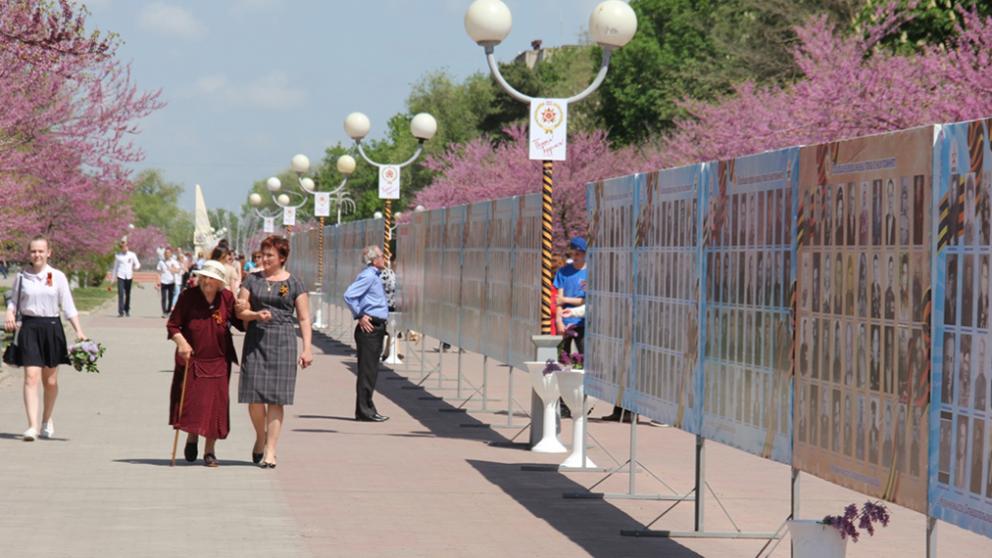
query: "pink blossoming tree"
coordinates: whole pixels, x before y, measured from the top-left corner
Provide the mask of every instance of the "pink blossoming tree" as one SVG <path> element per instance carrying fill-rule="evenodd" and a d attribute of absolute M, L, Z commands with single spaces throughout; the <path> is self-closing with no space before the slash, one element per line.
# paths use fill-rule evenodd
<path fill-rule="evenodd" d="M 86 30 L 85 12 L 67 0 L 60 0 L 53 6 L 40 0 L 14 0 L 0 3 L 0 115 L 0 233 L 7 242 L 2 248 L 16 256 L 23 252 L 23 241 L 36 233 L 49 235 L 59 247 L 56 259 L 70 266 L 91 260 L 93 256 L 110 252 L 115 240 L 124 234 L 131 216 L 126 204 L 131 188 L 129 164 L 141 160 L 143 155 L 128 139 L 138 132 L 134 122 L 162 106 L 158 92 L 140 93 L 131 80 L 129 67 L 115 60 L 116 41 Z"/>

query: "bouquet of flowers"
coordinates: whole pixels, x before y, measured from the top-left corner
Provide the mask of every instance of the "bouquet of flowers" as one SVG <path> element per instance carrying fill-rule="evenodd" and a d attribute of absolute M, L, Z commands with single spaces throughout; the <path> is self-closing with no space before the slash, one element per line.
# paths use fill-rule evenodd
<path fill-rule="evenodd" d="M 69 356 L 71 364 L 77 371 L 85 371 L 89 373 L 99 373 L 100 371 L 97 365 L 97 360 L 104 355 L 105 347 L 100 343 L 89 340 L 85 340 L 77 343 L 69 347 Z"/>
<path fill-rule="evenodd" d="M 887 508 L 883 503 L 868 501 L 862 507 L 860 512 L 855 504 L 851 504 L 846 507 L 843 515 L 831 516 L 825 516 L 821 523 L 833 526 L 839 531 L 842 538 L 850 537 L 856 543 L 860 535 L 860 529 L 864 530 L 872 537 L 875 531 L 874 523 L 878 521 L 883 527 L 888 525 L 890 518 Z"/>

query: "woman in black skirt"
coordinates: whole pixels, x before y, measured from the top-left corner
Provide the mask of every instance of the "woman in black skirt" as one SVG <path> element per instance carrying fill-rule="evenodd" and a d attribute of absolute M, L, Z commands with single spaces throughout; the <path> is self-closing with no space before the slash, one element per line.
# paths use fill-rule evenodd
<path fill-rule="evenodd" d="M 276 464 L 276 448 L 282 425 L 284 405 L 293 405 L 297 367 L 307 368 L 312 363 L 311 332 L 308 297 L 302 281 L 284 269 L 289 253 L 289 243 L 284 237 L 270 236 L 261 243 L 262 271 L 248 276 L 241 286 L 237 306 L 237 317 L 246 323 L 247 329 L 243 347 L 239 388 L 239 403 L 248 403 L 250 417 L 257 437 L 252 452 L 253 461 L 265 468 L 274 468 Z M 302 339 L 302 353 L 298 356 L 294 322 L 298 322 Z"/>
<path fill-rule="evenodd" d="M 23 435 L 23 441 L 34 441 L 39 435 L 38 401 L 39 397 L 39 381 L 44 385 L 44 401 L 40 433 L 42 438 L 51 438 L 55 435 L 52 414 L 58 393 L 57 368 L 60 364 L 69 364 L 67 344 L 59 310 L 70 322 L 79 340 L 86 338 L 81 327 L 66 276 L 60 271 L 49 266 L 47 261 L 51 255 L 50 244 L 44 236 L 36 236 L 29 244 L 30 267 L 16 276 L 11 293 L 12 297 L 8 304 L 4 326 L 7 331 L 18 330 L 12 356 L 13 364 L 24 367 L 25 372 L 23 389 L 28 428 Z"/>

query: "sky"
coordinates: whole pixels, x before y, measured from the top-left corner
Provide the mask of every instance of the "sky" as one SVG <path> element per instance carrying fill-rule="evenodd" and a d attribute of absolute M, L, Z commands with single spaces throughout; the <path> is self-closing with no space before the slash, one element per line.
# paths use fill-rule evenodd
<path fill-rule="evenodd" d="M 201 184 L 208 208 L 238 209 L 244 201 L 253 182 L 284 170 L 295 153 L 305 153 L 313 161 L 321 160 L 325 147 L 350 140 L 343 131 L 343 118 L 352 111 L 365 112 L 373 122 L 369 140 L 383 138 L 388 117 L 405 110 L 405 100 L 413 84 L 430 71 L 445 69 L 458 81 L 475 72 L 486 71 L 484 52 L 466 35 L 462 18 L 471 0 L 81 0 L 90 9 L 89 28 L 118 33 L 122 41 L 117 58 L 132 65 L 133 81 L 143 90 L 160 89 L 167 106 L 138 123 L 141 133 L 133 140 L 147 155 L 134 169 L 158 168 L 168 181 L 184 185 L 180 206 L 192 212 L 194 184 Z M 547 46 L 576 43 L 597 0 L 504 0 L 513 13 L 514 29 L 496 51 L 498 61 L 509 61 L 538 38 Z"/>

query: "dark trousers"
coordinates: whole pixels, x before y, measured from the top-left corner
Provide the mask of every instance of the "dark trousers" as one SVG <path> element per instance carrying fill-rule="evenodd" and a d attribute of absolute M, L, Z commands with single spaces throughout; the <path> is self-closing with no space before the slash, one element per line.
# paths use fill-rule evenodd
<path fill-rule="evenodd" d="M 121 315 L 129 314 L 130 310 L 130 306 L 132 279 L 125 279 L 117 278 L 118 296 L 118 314 Z"/>
<path fill-rule="evenodd" d="M 165 315 L 171 313 L 173 300 L 174 298 L 176 284 L 161 284 L 161 301 L 162 311 Z"/>
<path fill-rule="evenodd" d="M 573 328 L 577 335 L 574 339 L 570 337 L 565 337 L 562 342 L 562 350 L 566 353 L 572 353 L 572 342 L 575 341 L 575 352 L 577 352 L 584 355 L 584 335 L 585 327 L 584 329 L 584 323 L 581 325 L 577 325 Z"/>
<path fill-rule="evenodd" d="M 354 332 L 354 338 L 356 343 L 358 363 L 356 393 L 356 416 L 371 417 L 378 414 L 372 399 L 377 379 L 379 363 L 383 348 L 386 325 L 385 320 L 373 320 L 374 329 L 369 334 L 363 331 L 357 325 Z"/>

